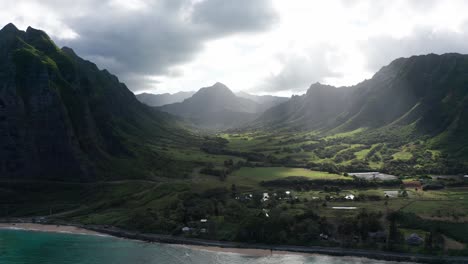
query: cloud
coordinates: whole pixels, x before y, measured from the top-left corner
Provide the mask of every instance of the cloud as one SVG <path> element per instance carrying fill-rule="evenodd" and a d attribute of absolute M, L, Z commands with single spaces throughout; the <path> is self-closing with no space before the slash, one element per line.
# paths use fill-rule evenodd
<path fill-rule="evenodd" d="M 79 5 L 62 1 L 51 0 L 39 1 L 23 1 L 16 6 L 25 6 L 30 10 L 25 13 L 24 21 L 33 16 L 33 7 L 43 10 L 42 14 L 48 14 L 52 19 L 51 23 L 37 23 L 46 26 L 45 30 L 50 33 L 49 28 L 57 28 L 68 29 L 75 37 L 57 39 L 58 44 L 71 47 L 80 55 L 115 73 L 128 84 L 129 88 L 135 91 L 146 89 L 153 84 L 147 81 L 149 76 L 160 75 L 167 75 L 171 77 L 180 77 L 183 71 L 172 69 L 176 65 L 191 61 L 203 48 L 207 41 L 239 33 L 248 33 L 266 30 L 274 23 L 277 16 L 269 1 L 263 0 L 246 0 L 234 1 L 206 0 L 202 1 L 178 0 L 145 1 L 141 0 L 81 1 Z M 58 35 L 55 29 L 51 35 Z M 9 8 L 14 9 L 15 4 Z M 19 20 L 16 16 L 13 20 Z"/>
<path fill-rule="evenodd" d="M 135 3 L 137 8 L 125 9 L 126 6 L 117 6 L 124 9 L 111 12 L 104 11 L 109 6 L 102 6 L 97 9 L 102 10 L 101 15 L 97 16 L 86 14 L 86 19 L 79 17 L 66 21 L 81 37 L 63 42 L 75 48 L 78 53 L 92 60 L 97 60 L 128 82 L 131 90 L 140 90 L 147 89 L 149 84 L 144 77 L 150 75 L 167 75 L 180 78 L 181 70 L 177 75 L 171 67 L 192 60 L 203 48 L 205 41 L 237 33 L 265 30 L 274 22 L 275 14 L 268 2 L 261 0 L 235 2 L 235 9 L 229 11 L 230 2 L 215 0 L 207 0 L 193 4 L 190 0 L 168 0 L 155 3 L 147 3 L 143 9 L 140 2 Z M 139 84 L 134 75 L 140 75 L 142 80 Z M 115 6 L 114 0 L 111 8 Z"/>
<path fill-rule="evenodd" d="M 271 92 L 288 94 L 304 91 L 310 84 L 318 81 L 336 86 L 351 85 L 371 77 L 373 73 L 396 58 L 420 54 L 452 52 L 468 53 L 468 27 L 464 21 L 468 21 L 468 1 L 462 0 L 443 1 L 439 0 L 333 0 L 321 1 L 299 0 L 235 0 L 86 0 L 74 1 L 52 0 L 3 0 L 0 12 L 0 23 L 5 24 L 12 22 L 24 30 L 29 25 L 44 30 L 51 35 L 58 45 L 71 47 L 81 56 L 114 73 L 134 91 L 172 92 L 197 89 L 216 81 L 227 83 L 235 90 L 248 90 L 252 92 Z"/>
<path fill-rule="evenodd" d="M 421 27 L 417 28 L 409 35 L 401 38 L 397 38 L 389 36 L 378 36 L 361 43 L 361 48 L 366 51 L 367 65 L 368 69 L 375 72 L 395 59 L 401 57 L 409 57 L 415 55 L 420 55 L 432 53 L 439 54 L 455 52 L 462 53 L 468 53 L 468 47 L 466 44 L 468 40 L 468 23 L 465 23 L 461 32 L 456 32 L 448 30 L 435 30 L 429 27 Z"/>
<path fill-rule="evenodd" d="M 265 79 L 263 81 L 259 87 L 255 87 L 255 90 L 263 92 L 273 92 L 273 93 L 282 91 L 301 92 L 307 89 L 312 83 L 322 81 L 327 77 L 335 77 L 339 75 L 338 73 L 334 72 L 329 64 L 329 58 L 332 52 L 333 47 L 326 45 L 318 45 L 318 46 L 310 49 L 303 53 L 286 53 L 278 56 L 279 64 L 282 65 L 280 70 L 276 73 L 272 74 Z"/>
<path fill-rule="evenodd" d="M 279 18 L 272 4 L 269 0 L 259 0 L 255 1 L 249 0 L 238 0 L 234 1 L 216 0 L 211 0 L 207 1 L 203 1 L 196 4 L 192 15 L 192 22 L 205 25 L 214 31 L 231 32 L 241 31 L 248 32 L 254 32 L 268 29 Z"/>

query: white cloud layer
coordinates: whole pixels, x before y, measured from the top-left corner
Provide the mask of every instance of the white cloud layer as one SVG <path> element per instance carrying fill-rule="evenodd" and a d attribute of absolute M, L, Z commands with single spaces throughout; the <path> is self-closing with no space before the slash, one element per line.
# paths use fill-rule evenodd
<path fill-rule="evenodd" d="M 172 92 L 183 90 L 193 90 L 219 81 L 226 84 L 234 90 L 246 90 L 258 93 L 290 94 L 304 92 L 311 83 L 320 82 L 338 86 L 354 84 L 372 76 L 378 69 L 398 57 L 430 53 L 442 53 L 451 52 L 468 53 L 468 1 L 458 0 L 445 1 L 429 0 L 334 0 L 320 1 L 298 0 L 154 0 L 65 1 L 53 0 L 3 0 L 0 5 L 0 24 L 12 22 L 22 29 L 30 26 L 44 30 L 52 36 L 58 44 L 70 46 L 80 55 L 117 74 L 133 91 Z"/>

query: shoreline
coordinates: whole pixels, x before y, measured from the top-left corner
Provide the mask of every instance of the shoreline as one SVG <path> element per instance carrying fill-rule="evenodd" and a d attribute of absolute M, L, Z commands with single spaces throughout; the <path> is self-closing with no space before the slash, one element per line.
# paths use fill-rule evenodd
<path fill-rule="evenodd" d="M 26 223 L 0 223 L 0 229 L 15 230 L 19 230 L 32 231 L 41 232 L 62 233 L 69 234 L 90 235 L 105 236 L 109 236 L 109 235 L 72 225 L 64 225 L 56 224 L 58 225 L 50 224 Z"/>
<path fill-rule="evenodd" d="M 46 232 L 77 234 L 87 235 L 110 236 L 155 243 L 170 244 L 177 246 L 188 247 L 192 249 L 216 252 L 222 252 L 239 254 L 251 256 L 268 256 L 275 254 L 316 255 L 325 255 L 341 257 L 355 257 L 380 260 L 404 262 L 431 263 L 437 264 L 446 263 L 468 263 L 468 257 L 464 257 L 446 256 L 442 257 L 426 255 L 371 250 L 310 246 L 298 246 L 276 245 L 254 244 L 219 241 L 193 238 L 177 237 L 168 235 L 148 234 L 139 233 L 108 226 L 93 226 L 65 223 L 55 223 L 49 222 L 45 223 L 13 222 L 4 222 L 0 224 L 0 229 L 13 229 Z"/>

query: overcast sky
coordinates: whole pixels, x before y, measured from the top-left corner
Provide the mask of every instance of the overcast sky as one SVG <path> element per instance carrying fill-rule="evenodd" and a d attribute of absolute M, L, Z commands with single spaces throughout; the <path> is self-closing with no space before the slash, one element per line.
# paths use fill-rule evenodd
<path fill-rule="evenodd" d="M 59 46 L 70 46 L 81 56 L 116 74 L 133 91 L 138 93 L 143 91 L 157 93 L 195 90 L 219 81 L 224 83 L 234 90 L 287 95 L 303 93 L 311 83 L 320 82 L 337 86 L 352 85 L 370 77 L 380 68 L 398 57 L 422 54 L 451 52 L 468 53 L 468 1 L 404 0 L 335 0 L 312 1 L 308 0 L 118 0 L 101 1 L 81 0 L 70 1 L 58 0 L 2 0 L 0 4 L 0 21 L 3 25 L 12 22 L 22 30 L 29 26 L 45 30 Z"/>

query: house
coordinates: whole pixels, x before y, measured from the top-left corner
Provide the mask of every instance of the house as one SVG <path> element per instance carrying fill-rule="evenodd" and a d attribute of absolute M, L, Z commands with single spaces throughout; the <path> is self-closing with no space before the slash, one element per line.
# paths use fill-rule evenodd
<path fill-rule="evenodd" d="M 328 240 L 329 236 L 327 234 L 321 233 L 320 235 L 320 239 L 324 240 Z"/>
<path fill-rule="evenodd" d="M 208 220 L 206 219 L 201 219 L 200 222 L 203 223 L 207 223 Z"/>
<path fill-rule="evenodd" d="M 190 232 L 191 229 L 188 227 L 183 227 L 182 229 L 183 230 L 181 231 L 185 233 Z"/>
<path fill-rule="evenodd" d="M 425 240 L 418 235 L 414 233 L 407 238 L 406 237 L 406 241 L 408 245 L 417 246 L 421 245 L 424 241 Z"/>
<path fill-rule="evenodd" d="M 409 182 L 404 182 L 403 184 L 405 188 L 409 188 L 420 189 L 422 188 L 422 185 L 420 181 L 407 181 Z"/>

